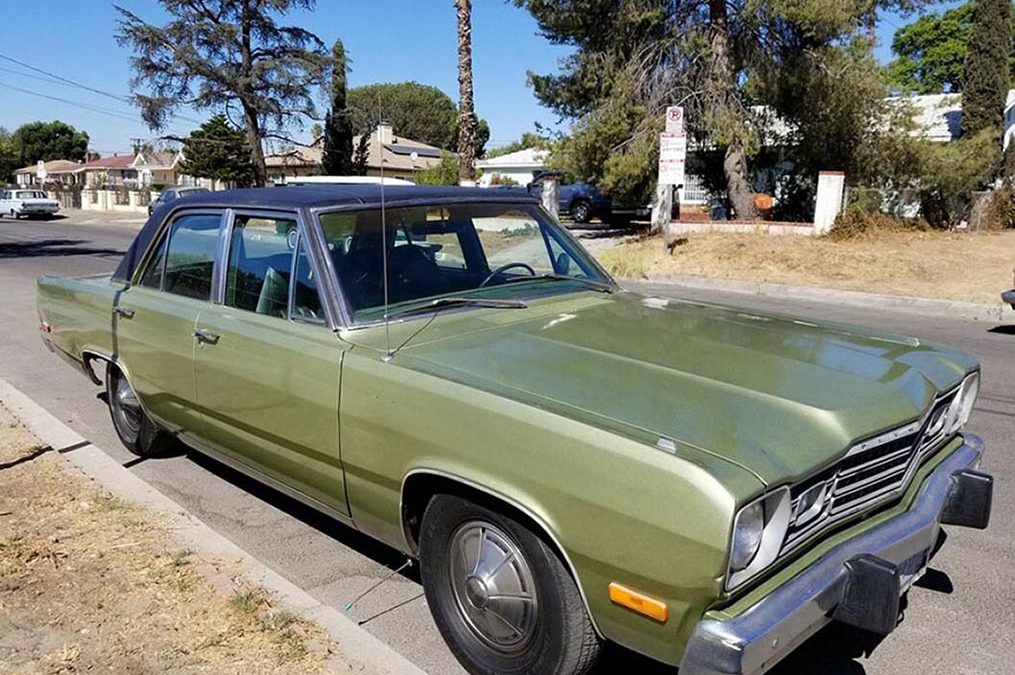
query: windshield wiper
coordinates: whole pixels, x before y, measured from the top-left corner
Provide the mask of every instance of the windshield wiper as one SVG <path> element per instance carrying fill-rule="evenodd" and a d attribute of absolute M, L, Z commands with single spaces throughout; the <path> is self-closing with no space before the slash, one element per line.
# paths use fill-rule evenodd
<path fill-rule="evenodd" d="M 587 278 L 553 273 L 545 273 L 536 275 L 515 277 L 502 282 L 499 285 L 537 280 L 571 281 L 578 282 L 592 289 L 600 292 L 611 293 L 615 292 L 616 286 L 610 283 Z"/>
<path fill-rule="evenodd" d="M 389 317 L 453 307 L 468 306 L 487 308 L 521 309 L 529 306 L 524 301 L 515 299 L 467 298 L 469 297 L 441 297 L 425 303 L 405 308 L 389 315 Z"/>

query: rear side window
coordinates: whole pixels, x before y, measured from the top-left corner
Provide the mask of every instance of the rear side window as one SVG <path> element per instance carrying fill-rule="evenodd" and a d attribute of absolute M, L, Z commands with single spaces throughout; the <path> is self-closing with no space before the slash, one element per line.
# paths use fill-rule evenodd
<path fill-rule="evenodd" d="M 163 266 L 161 289 L 169 293 L 202 300 L 210 300 L 215 256 L 221 217 L 217 214 L 193 214 L 181 216 L 173 221 L 167 236 L 168 245 L 160 244 L 157 254 L 163 258 L 162 262 L 157 258 L 152 260 L 152 267 Z M 150 270 L 146 270 L 144 277 L 148 276 Z"/>
<path fill-rule="evenodd" d="M 248 216 L 236 216 L 231 237 L 227 272 L 225 304 L 231 307 L 282 318 L 287 316 L 290 278 L 296 241 L 296 222 L 291 219 L 276 219 Z"/>

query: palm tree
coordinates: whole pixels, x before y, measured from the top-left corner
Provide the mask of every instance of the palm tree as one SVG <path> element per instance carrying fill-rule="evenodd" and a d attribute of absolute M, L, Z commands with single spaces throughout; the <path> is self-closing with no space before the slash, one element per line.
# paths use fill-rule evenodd
<path fill-rule="evenodd" d="M 460 89 L 458 136 L 458 170 L 460 183 L 471 183 L 475 181 L 475 123 L 473 93 L 471 32 L 471 0 L 455 0 L 457 13 L 458 29 L 458 77 Z"/>

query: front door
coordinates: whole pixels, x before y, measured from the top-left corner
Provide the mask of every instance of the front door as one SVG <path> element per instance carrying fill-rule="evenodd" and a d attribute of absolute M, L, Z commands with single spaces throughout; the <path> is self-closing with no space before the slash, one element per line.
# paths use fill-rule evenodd
<path fill-rule="evenodd" d="M 132 285 L 115 297 L 112 317 L 114 355 L 126 372 L 145 409 L 164 427 L 186 437 L 200 434 L 201 416 L 197 411 L 194 372 L 195 330 L 198 314 L 210 304 L 214 263 L 222 217 L 222 212 L 203 212 L 177 215 L 158 236 L 151 255 L 144 261 Z"/>
<path fill-rule="evenodd" d="M 196 381 L 198 400 L 205 415 L 205 439 L 220 454 L 253 469 L 335 512 L 348 514 L 338 443 L 338 398 L 343 346 L 325 323 L 312 265 L 297 235 L 296 223 L 292 215 L 247 215 L 237 213 L 230 233 L 222 303 L 201 311 L 197 326 Z"/>

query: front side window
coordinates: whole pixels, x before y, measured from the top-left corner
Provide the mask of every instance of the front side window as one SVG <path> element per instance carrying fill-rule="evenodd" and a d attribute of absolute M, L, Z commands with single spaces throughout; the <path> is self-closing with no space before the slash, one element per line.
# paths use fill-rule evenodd
<path fill-rule="evenodd" d="M 267 218 L 250 216 L 237 216 L 234 221 L 230 244 L 225 291 L 225 304 L 230 307 L 283 318 L 287 316 L 290 277 L 297 238 L 296 220 Z"/>
<path fill-rule="evenodd" d="M 178 217 L 174 220 L 168 233 L 168 245 L 165 255 L 163 278 L 161 288 L 166 292 L 196 299 L 210 300 L 214 263 L 221 217 L 217 214 L 192 214 Z"/>
<path fill-rule="evenodd" d="M 356 321 L 377 320 L 384 315 L 384 271 L 386 262 L 389 308 L 392 315 L 440 297 L 517 298 L 577 290 L 611 283 L 582 249 L 534 205 L 504 204 L 457 204 L 438 207 L 387 208 L 383 227 L 380 210 L 322 213 L 320 224 L 345 296 Z"/>

